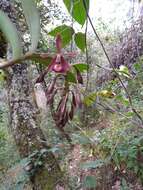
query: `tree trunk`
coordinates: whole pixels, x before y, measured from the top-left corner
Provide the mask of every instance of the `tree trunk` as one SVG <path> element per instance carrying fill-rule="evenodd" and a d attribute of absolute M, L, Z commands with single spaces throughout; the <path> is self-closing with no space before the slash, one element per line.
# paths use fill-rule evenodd
<path fill-rule="evenodd" d="M 9 128 L 12 133 L 19 151 L 21 158 L 29 157 L 33 152 L 38 151 L 32 159 L 31 158 L 31 163 L 25 167 L 25 170 L 30 173 L 32 171 L 36 171 L 32 174 L 31 179 L 32 185 L 31 189 L 40 190 L 54 190 L 59 182 L 61 178 L 62 173 L 58 164 L 53 154 L 50 152 L 45 151 L 49 148 L 47 145 L 46 140 L 44 136 L 42 131 L 39 126 L 37 111 L 35 106 L 33 103 L 31 89 L 31 84 L 30 80 L 28 76 L 28 72 L 27 63 L 21 63 L 8 69 L 8 78 L 7 87 L 10 119 Z M 0 8 L 6 12 L 7 10 L 9 16 L 11 17 L 10 11 L 12 10 L 9 0 L 2 0 L 0 4 Z M 47 152 L 42 155 L 42 164 L 36 168 L 35 164 L 38 154 L 42 153 L 43 151 Z M 8 49 L 8 58 L 11 53 Z"/>
<path fill-rule="evenodd" d="M 30 156 L 34 151 L 38 151 L 37 154 L 41 151 L 49 148 L 47 145 L 46 140 L 41 129 L 38 126 L 37 116 L 36 109 L 32 101 L 30 86 L 30 81 L 28 80 L 27 63 L 22 63 L 12 67 L 9 72 L 8 87 L 8 96 L 10 115 L 10 124 L 9 126 L 14 138 L 21 157 L 22 158 Z M 52 190 L 61 177 L 61 172 L 58 164 L 53 154 L 49 152 L 44 159 L 44 168 L 43 165 L 38 170 L 32 177 L 32 181 L 36 190 Z M 27 172 L 32 172 L 29 171 L 37 168 L 29 168 Z M 35 155 L 34 162 L 36 159 L 37 155 Z"/>

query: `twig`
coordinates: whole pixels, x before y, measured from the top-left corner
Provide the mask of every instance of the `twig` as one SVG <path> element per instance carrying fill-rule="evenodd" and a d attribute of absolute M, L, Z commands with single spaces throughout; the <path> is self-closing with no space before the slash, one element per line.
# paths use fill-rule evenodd
<path fill-rule="evenodd" d="M 89 67 L 89 57 L 88 52 L 87 41 L 87 37 L 88 23 L 88 19 L 86 22 L 85 36 L 85 49 L 86 59 L 86 63 Z M 89 68 L 88 66 L 87 73 L 87 78 L 86 87 L 86 91 L 88 89 L 89 79 Z"/>
<path fill-rule="evenodd" d="M 143 120 L 142 118 L 133 106 L 132 101 L 132 99 L 127 89 L 119 75 L 119 73 L 117 72 L 115 67 L 113 63 L 112 65 L 112 63 L 105 48 L 103 43 L 98 34 L 96 31 L 96 30 L 89 15 L 87 7 L 86 2 L 87 1 L 83 0 L 83 4 L 86 12 L 87 17 L 94 32 L 94 33 L 96 36 L 100 44 L 107 59 L 114 72 L 117 76 L 117 77 L 121 84 L 123 88 L 127 95 L 130 105 L 132 110 L 141 122 L 143 126 Z"/>

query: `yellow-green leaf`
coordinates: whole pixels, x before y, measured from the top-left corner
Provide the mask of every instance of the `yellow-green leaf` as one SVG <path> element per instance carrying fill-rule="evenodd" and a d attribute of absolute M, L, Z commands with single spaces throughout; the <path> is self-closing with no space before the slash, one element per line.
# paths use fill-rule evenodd
<path fill-rule="evenodd" d="M 106 98 L 114 98 L 116 94 L 114 92 L 107 90 L 102 90 L 97 93 L 99 97 L 100 96 Z"/>
<path fill-rule="evenodd" d="M 97 97 L 97 93 L 96 92 L 92 92 L 94 93 L 91 93 L 85 97 L 83 101 L 86 106 L 90 106 L 95 103 L 96 97 Z"/>

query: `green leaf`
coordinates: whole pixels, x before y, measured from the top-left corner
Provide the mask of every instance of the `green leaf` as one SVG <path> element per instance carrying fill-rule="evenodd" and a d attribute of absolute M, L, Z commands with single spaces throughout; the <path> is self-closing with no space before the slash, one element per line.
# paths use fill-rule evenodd
<path fill-rule="evenodd" d="M 110 90 L 102 90 L 97 93 L 99 97 L 100 96 L 106 98 L 114 98 L 116 94 Z"/>
<path fill-rule="evenodd" d="M 90 93 L 89 95 L 85 97 L 83 101 L 86 106 L 90 106 L 95 102 L 97 95 L 97 94 L 95 91 L 94 93 Z"/>
<path fill-rule="evenodd" d="M 129 190 L 131 188 L 129 188 L 127 183 L 125 179 L 123 178 L 122 177 L 121 184 L 121 190 Z"/>
<path fill-rule="evenodd" d="M 72 66 L 79 70 L 81 72 L 83 72 L 89 69 L 89 65 L 83 63 L 79 63 L 77 64 L 73 64 Z"/>
<path fill-rule="evenodd" d="M 49 31 L 49 35 L 56 37 L 57 34 L 59 33 L 61 35 L 62 41 L 62 47 L 64 47 L 69 44 L 69 43 L 72 39 L 72 35 L 74 34 L 74 29 L 71 27 L 66 25 L 62 25 L 55 28 L 55 29 L 50 32 Z"/>
<path fill-rule="evenodd" d="M 12 58 L 15 59 L 19 58 L 22 54 L 22 44 L 15 26 L 14 25 L 8 17 L 4 12 L 0 10 L 0 29 L 4 34 L 7 40 L 10 44 L 12 48 L 13 56 Z"/>
<path fill-rule="evenodd" d="M 0 81 L 2 81 L 6 79 L 6 76 L 4 71 L 2 70 L 0 70 Z"/>
<path fill-rule="evenodd" d="M 118 95 L 117 97 L 116 95 L 116 99 L 120 101 L 120 103 L 121 103 L 125 106 L 129 106 L 130 104 L 129 105 L 129 100 L 121 95 Z"/>
<path fill-rule="evenodd" d="M 96 178 L 93 176 L 86 176 L 83 181 L 83 186 L 86 188 L 95 188 L 96 186 Z"/>
<path fill-rule="evenodd" d="M 84 25 L 85 22 L 87 18 L 86 12 L 84 7 L 83 0 L 75 0 L 73 1 L 73 5 L 72 5 L 71 1 L 72 2 L 71 0 L 63 0 L 64 3 L 66 7 L 71 15 L 79 24 Z M 87 9 L 88 12 L 89 6 L 89 0 L 85 0 Z M 73 10 L 72 9 L 73 6 Z"/>
<path fill-rule="evenodd" d="M 75 75 L 71 72 L 67 72 L 66 79 L 68 82 L 77 83 L 77 81 Z"/>
<path fill-rule="evenodd" d="M 92 161 L 81 164 L 81 168 L 84 169 L 90 169 L 95 168 L 93 169 L 97 168 L 101 168 L 99 167 L 103 166 L 104 163 L 103 160 L 95 160 L 97 161 Z"/>
<path fill-rule="evenodd" d="M 26 20 L 30 31 L 31 37 L 31 44 L 30 51 L 34 51 L 37 47 L 40 35 L 40 18 L 38 10 L 36 6 L 36 4 L 34 0 L 20 0 L 22 4 L 22 6 Z"/>
<path fill-rule="evenodd" d="M 128 117 L 133 117 L 135 113 L 131 111 L 128 112 L 127 111 L 125 115 Z"/>
<path fill-rule="evenodd" d="M 116 71 L 120 74 L 118 75 L 122 75 L 128 78 L 132 77 L 131 76 L 129 72 L 129 70 L 126 66 L 122 65 L 120 65 L 119 70 Z"/>
<path fill-rule="evenodd" d="M 136 71 L 141 71 L 142 69 L 142 65 L 140 63 L 136 63 L 132 66 L 134 67 Z"/>
<path fill-rule="evenodd" d="M 84 51 L 86 47 L 86 37 L 84 33 L 79 32 L 75 34 L 74 39 L 76 44 L 78 48 L 82 50 L 84 53 Z"/>

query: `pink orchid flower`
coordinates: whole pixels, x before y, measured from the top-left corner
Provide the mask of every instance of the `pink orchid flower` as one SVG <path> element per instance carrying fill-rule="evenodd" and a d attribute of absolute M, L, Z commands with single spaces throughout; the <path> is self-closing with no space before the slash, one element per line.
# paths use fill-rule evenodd
<path fill-rule="evenodd" d="M 62 45 L 62 40 L 60 34 L 58 34 L 56 38 L 56 45 L 57 53 L 56 55 L 52 60 L 49 66 L 48 67 L 48 71 L 53 71 L 57 73 L 65 73 L 69 71 L 71 67 L 69 63 L 67 62 L 63 56 L 62 51 L 61 53 Z M 72 56 L 74 55 L 70 55 L 68 56 Z"/>
<path fill-rule="evenodd" d="M 40 75 L 37 79 L 36 82 L 37 83 L 43 82 L 45 75 L 49 72 L 47 71 L 52 71 L 56 73 L 66 74 L 69 70 L 70 70 L 71 66 L 65 59 L 64 56 L 67 56 L 69 58 L 75 57 L 76 55 L 76 53 L 70 52 L 63 55 L 62 50 L 61 52 L 62 48 L 62 41 L 61 36 L 59 33 L 56 38 L 56 47 L 57 51 L 56 55 L 52 58 L 51 62 L 48 66 Z"/>

